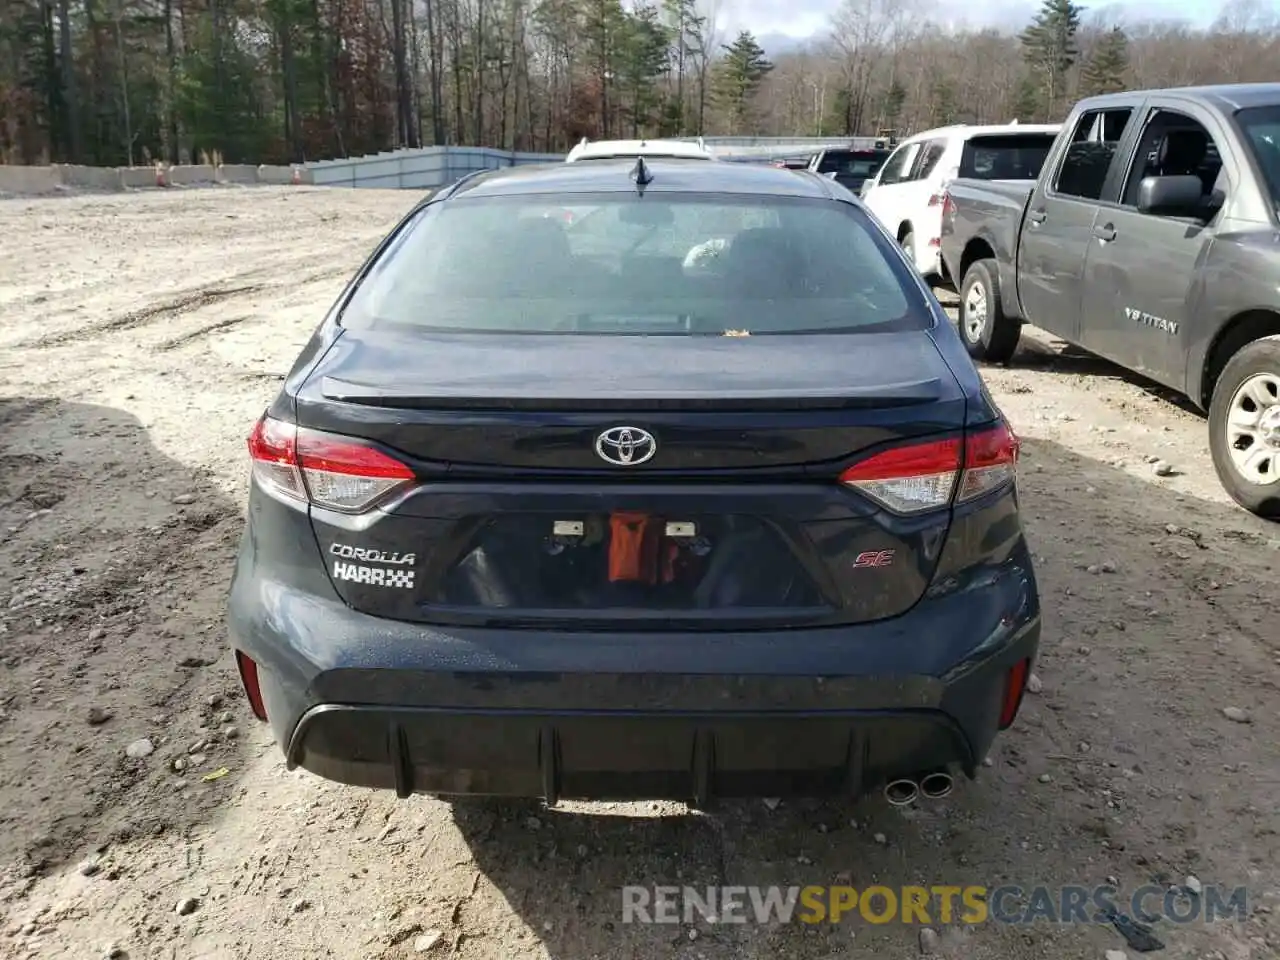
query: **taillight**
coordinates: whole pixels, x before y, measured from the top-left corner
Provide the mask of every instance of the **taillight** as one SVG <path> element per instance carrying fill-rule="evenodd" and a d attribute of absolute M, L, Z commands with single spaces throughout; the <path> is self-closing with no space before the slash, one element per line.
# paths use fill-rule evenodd
<path fill-rule="evenodd" d="M 849 467 L 840 475 L 840 482 L 864 493 L 896 513 L 912 515 L 952 504 L 971 500 L 1014 480 L 1020 443 L 1008 425 L 1002 421 L 998 426 L 971 433 L 964 441 L 958 438 L 914 443 L 885 450 Z"/>
<path fill-rule="evenodd" d="M 388 455 L 347 438 L 296 426 L 264 415 L 256 424 L 248 440 L 254 477 L 265 491 L 279 497 L 348 513 L 361 513 L 394 491 L 413 482 L 416 476 L 409 467 Z"/>
<path fill-rule="evenodd" d="M 1020 441 L 1007 423 L 1002 421 L 997 427 L 973 433 L 967 439 L 965 447 L 965 466 L 957 496 L 959 502 L 971 500 L 1006 484 L 1015 478 L 1017 461 L 1020 453 Z"/>
<path fill-rule="evenodd" d="M 911 514 L 938 508 L 950 504 L 961 462 L 962 446 L 959 438 L 915 444 L 886 450 L 846 469 L 840 477 L 840 482 L 861 491 L 895 512 Z"/>

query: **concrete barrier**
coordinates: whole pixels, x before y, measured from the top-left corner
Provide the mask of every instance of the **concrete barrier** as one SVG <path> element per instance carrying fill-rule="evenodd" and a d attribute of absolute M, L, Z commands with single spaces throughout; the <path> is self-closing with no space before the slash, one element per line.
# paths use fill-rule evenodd
<path fill-rule="evenodd" d="M 103 191 L 118 191 L 122 189 L 121 172 L 118 168 L 105 168 L 76 165 L 55 165 L 54 169 L 60 173 L 61 185 Z"/>
<path fill-rule="evenodd" d="M 0 165 L 0 195 L 37 196 L 57 193 L 67 188 L 112 192 L 161 187 L 197 187 L 221 184 L 266 185 L 314 184 L 313 172 L 302 166 L 256 166 L 245 164 L 172 166 L 104 167 L 58 164 L 50 166 L 36 166 Z"/>
<path fill-rule="evenodd" d="M 62 185 L 61 175 L 57 168 L 49 166 L 40 167 L 0 165 L 0 193 L 20 195 L 39 195 L 56 193 Z"/>
<path fill-rule="evenodd" d="M 256 168 L 251 165 L 245 164 L 224 164 L 217 167 L 215 171 L 215 177 L 218 183 L 237 184 L 253 184 L 257 182 Z"/>
<path fill-rule="evenodd" d="M 120 180 L 122 189 L 153 188 L 157 186 L 157 177 L 156 168 L 149 166 L 143 167 L 124 167 L 117 170 Z"/>
<path fill-rule="evenodd" d="M 259 165 L 256 169 L 256 178 L 258 183 L 262 184 L 285 185 L 293 183 L 296 171 L 299 183 L 309 185 L 314 182 L 312 171 L 303 167 Z"/>
<path fill-rule="evenodd" d="M 167 169 L 167 179 L 170 186 L 177 186 L 205 185 L 216 183 L 214 166 L 201 164 L 202 165 L 174 166 Z"/>

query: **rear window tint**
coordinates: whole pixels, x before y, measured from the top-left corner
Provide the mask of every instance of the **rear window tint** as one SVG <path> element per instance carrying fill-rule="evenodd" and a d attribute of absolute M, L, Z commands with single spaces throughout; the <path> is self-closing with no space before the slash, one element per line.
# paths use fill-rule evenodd
<path fill-rule="evenodd" d="M 1007 179 L 1037 179 L 1055 140 L 1055 134 L 1038 134 L 992 135 L 974 137 L 965 143 L 961 158 L 959 177 L 990 180 Z"/>
<path fill-rule="evenodd" d="M 889 151 L 879 150 L 869 151 L 826 151 L 821 159 L 817 173 L 834 173 L 850 176 L 859 176 L 869 178 L 877 173 L 889 155 Z"/>
<path fill-rule="evenodd" d="M 350 327 L 407 326 L 462 332 L 672 334 L 736 335 L 907 330 L 933 326 L 928 301 L 894 247 L 862 209 L 836 201 L 776 197 L 647 193 L 643 198 L 630 192 L 595 195 L 529 195 L 493 198 L 461 198 L 429 205 L 416 214 L 372 267 L 344 308 L 341 323 Z"/>

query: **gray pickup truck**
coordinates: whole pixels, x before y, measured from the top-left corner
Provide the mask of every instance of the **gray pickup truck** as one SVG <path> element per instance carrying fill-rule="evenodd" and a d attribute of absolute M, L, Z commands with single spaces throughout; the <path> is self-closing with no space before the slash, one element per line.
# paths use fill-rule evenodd
<path fill-rule="evenodd" d="M 1035 181 L 1004 183 L 959 179 L 951 181 L 944 196 L 941 253 L 944 269 L 960 294 L 960 332 L 972 356 L 1000 364 L 1012 358 L 1025 322 L 1185 395 L 1208 416 L 1210 449 L 1219 479 L 1235 501 L 1257 515 L 1280 520 L 1280 82 L 1131 92 L 1089 98 L 1075 105 Z"/>

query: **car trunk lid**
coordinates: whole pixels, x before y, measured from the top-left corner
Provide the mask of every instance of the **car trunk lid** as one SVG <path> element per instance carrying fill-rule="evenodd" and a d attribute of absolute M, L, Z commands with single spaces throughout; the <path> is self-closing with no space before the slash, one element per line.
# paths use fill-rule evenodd
<path fill-rule="evenodd" d="M 950 510 L 891 510 L 870 484 L 840 484 L 841 472 L 872 454 L 913 443 L 958 444 L 965 425 L 966 397 L 927 332 L 741 337 L 494 335 L 402 335 L 346 331 L 319 362 L 296 396 L 297 424 L 306 431 L 352 438 L 410 466 L 417 480 L 358 519 L 314 504 L 312 522 L 335 588 L 350 605 L 371 614 L 425 622 L 594 629 L 720 629 L 857 622 L 900 614 L 926 591 L 950 522 Z M 651 443 L 627 464 L 602 439 L 623 429 Z"/>

